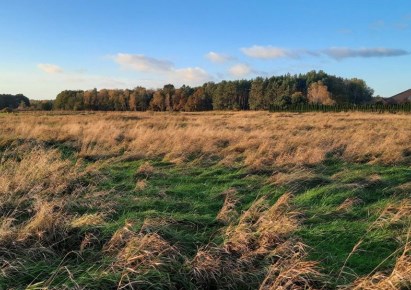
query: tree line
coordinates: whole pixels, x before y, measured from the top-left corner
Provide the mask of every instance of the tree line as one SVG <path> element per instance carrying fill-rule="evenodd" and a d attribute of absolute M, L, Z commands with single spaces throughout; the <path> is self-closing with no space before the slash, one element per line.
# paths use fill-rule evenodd
<path fill-rule="evenodd" d="M 267 110 L 272 106 L 285 106 L 301 104 L 319 104 L 323 105 L 346 104 L 363 104 L 371 102 L 373 95 L 373 91 L 363 80 L 355 78 L 347 79 L 328 74 L 322 71 L 311 71 L 305 74 L 274 76 L 267 78 L 260 77 L 250 80 L 238 80 L 228 81 L 224 80 L 218 83 L 208 82 L 198 87 L 183 86 L 177 89 L 171 84 L 167 84 L 163 88 L 155 90 L 138 87 L 131 89 L 119 90 L 121 89 L 66 90 L 58 94 L 53 104 L 53 109 L 60 110 L 87 110 L 120 111 L 143 111 L 147 110 L 160 111 L 194 111 L 217 110 Z"/>
<path fill-rule="evenodd" d="M 171 84 L 166 84 L 163 88 L 154 90 L 139 86 L 133 89 L 67 90 L 60 92 L 54 100 L 35 100 L 29 101 L 24 95 L 0 95 L 0 109 L 7 107 L 12 109 L 29 107 L 34 110 L 66 110 L 139 111 L 151 110 L 156 111 L 195 111 L 218 110 L 267 110 L 274 107 L 285 108 L 292 106 L 311 105 L 324 105 L 328 106 L 335 105 L 353 104 L 357 105 L 371 103 L 373 99 L 373 91 L 363 80 L 355 78 L 348 79 L 328 74 L 322 71 L 311 71 L 304 74 L 292 75 L 288 74 L 279 76 L 265 77 L 259 77 L 249 80 L 237 80 L 216 82 L 209 82 L 197 87 L 183 86 L 177 89 Z"/>
<path fill-rule="evenodd" d="M 9 109 L 16 109 L 20 107 L 21 108 L 26 108 L 30 106 L 30 100 L 25 96 L 21 94 L 14 95 L 8 94 L 0 94 L 0 110 Z"/>

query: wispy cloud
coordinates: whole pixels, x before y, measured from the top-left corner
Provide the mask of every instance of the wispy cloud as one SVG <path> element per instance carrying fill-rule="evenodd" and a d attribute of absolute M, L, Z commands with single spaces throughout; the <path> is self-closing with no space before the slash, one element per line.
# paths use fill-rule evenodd
<path fill-rule="evenodd" d="M 241 63 L 233 66 L 229 69 L 229 72 L 232 76 L 237 77 L 244 77 L 248 75 L 252 72 L 252 70 L 250 66 L 246 64 Z"/>
<path fill-rule="evenodd" d="M 267 59 L 271 59 L 289 57 L 296 57 L 295 51 L 290 50 L 282 48 L 270 46 L 266 46 L 254 45 L 253 46 L 244 48 L 241 48 L 241 51 L 246 55 L 253 58 Z"/>
<path fill-rule="evenodd" d="M 212 79 L 212 76 L 207 73 L 204 69 L 197 67 L 176 68 L 172 61 L 163 60 L 139 54 L 119 53 L 112 57 L 115 62 L 119 64 L 121 68 L 146 73 L 156 73 L 157 77 L 161 77 L 166 82 L 170 82 L 178 84 L 198 85 L 203 83 Z"/>
<path fill-rule="evenodd" d="M 322 52 L 326 55 L 335 59 L 340 59 L 358 57 L 366 58 L 377 57 L 388 57 L 401 56 L 409 54 L 409 52 L 405 50 L 401 49 L 381 48 L 365 48 L 355 49 L 349 48 L 335 47 L 333 48 L 326 49 Z"/>
<path fill-rule="evenodd" d="M 337 47 L 333 47 L 320 50 L 306 49 L 289 49 L 270 46 L 259 46 L 255 45 L 248 48 L 242 48 L 243 53 L 248 56 L 254 58 L 267 59 L 290 58 L 299 58 L 305 56 L 317 57 L 326 56 L 339 60 L 343 59 L 356 57 L 360 58 L 383 57 L 391 57 L 408 55 L 410 52 L 403 49 L 387 48 L 379 47 L 381 48 L 357 48 Z"/>
<path fill-rule="evenodd" d="M 122 68 L 134 70 L 144 72 L 161 72 L 168 71 L 172 70 L 173 66 L 172 62 L 166 60 L 162 60 L 150 57 L 140 54 L 135 54 L 119 53 L 113 57 L 114 61 L 119 64 Z"/>
<path fill-rule="evenodd" d="M 37 65 L 38 68 L 44 72 L 50 74 L 54 74 L 63 73 L 63 69 L 57 65 L 53 64 L 41 63 Z"/>
<path fill-rule="evenodd" d="M 225 54 L 215 52 L 211 51 L 205 55 L 206 58 L 212 62 L 217 63 L 224 63 L 230 61 L 234 59 L 232 56 Z"/>

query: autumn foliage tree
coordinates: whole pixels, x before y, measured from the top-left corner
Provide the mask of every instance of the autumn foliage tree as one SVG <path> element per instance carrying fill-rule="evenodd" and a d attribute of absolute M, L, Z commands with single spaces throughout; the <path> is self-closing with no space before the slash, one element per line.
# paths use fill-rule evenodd
<path fill-rule="evenodd" d="M 327 86 L 322 83 L 322 81 L 312 83 L 309 87 L 308 90 L 307 98 L 309 103 L 327 105 L 334 105 L 335 101 L 331 98 L 331 94 L 328 90 Z"/>
<path fill-rule="evenodd" d="M 200 87 L 189 97 L 185 105 L 185 111 L 201 111 L 212 110 L 212 100 L 210 96 L 208 96 L 204 88 Z"/>

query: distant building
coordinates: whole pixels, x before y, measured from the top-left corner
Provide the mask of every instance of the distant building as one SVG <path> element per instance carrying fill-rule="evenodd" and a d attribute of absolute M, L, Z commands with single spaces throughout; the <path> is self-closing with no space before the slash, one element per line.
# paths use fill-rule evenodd
<path fill-rule="evenodd" d="M 411 102 L 411 89 L 409 89 L 405 91 L 395 95 L 391 97 L 386 99 L 388 103 L 393 104 L 400 104 L 408 102 Z"/>

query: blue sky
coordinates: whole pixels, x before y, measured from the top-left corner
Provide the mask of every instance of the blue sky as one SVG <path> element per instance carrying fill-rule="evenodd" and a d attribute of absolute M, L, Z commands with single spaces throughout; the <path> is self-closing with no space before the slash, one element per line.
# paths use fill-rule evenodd
<path fill-rule="evenodd" d="M 312 70 L 323 70 L 328 73 L 349 78 L 356 77 L 361 78 L 380 95 L 387 97 L 411 87 L 411 0 L 306 1 L 302 0 L 276 1 L 219 1 L 153 0 L 149 1 L 115 0 L 0 0 L 0 93 L 22 93 L 33 99 L 52 99 L 63 89 L 122 88 L 133 88 L 140 85 L 150 88 L 162 87 L 165 83 L 196 85 L 209 81 L 219 81 L 223 79 L 249 79 L 260 75 L 267 76 L 289 73 L 302 73 Z"/>

